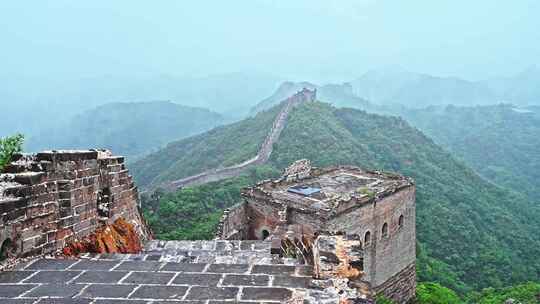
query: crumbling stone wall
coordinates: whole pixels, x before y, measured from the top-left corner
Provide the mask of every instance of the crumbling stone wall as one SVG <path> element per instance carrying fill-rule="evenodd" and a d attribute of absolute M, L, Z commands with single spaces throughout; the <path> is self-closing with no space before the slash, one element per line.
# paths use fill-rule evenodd
<path fill-rule="evenodd" d="M 242 224 L 248 227 L 247 239 L 262 239 L 263 231 L 270 231 L 272 253 L 283 253 L 283 240 L 299 240 L 308 239 L 315 240 L 314 253 L 315 270 L 323 277 L 334 276 L 340 282 L 350 282 L 363 294 L 379 292 L 399 303 L 407 303 L 414 297 L 416 285 L 415 263 L 416 259 L 415 196 L 415 186 L 413 181 L 402 176 L 374 171 L 364 171 L 366 175 L 361 175 L 362 169 L 344 166 L 325 168 L 311 168 L 308 161 L 302 160 L 285 170 L 285 175 L 274 181 L 265 181 L 244 190 L 242 194 L 248 220 Z M 337 184 L 343 189 L 354 189 L 354 192 L 342 192 L 335 196 L 323 197 L 325 206 L 316 199 L 302 197 L 288 194 L 287 187 L 300 183 L 306 184 L 321 181 L 320 177 L 331 174 L 337 170 L 345 170 L 346 174 L 358 174 L 373 185 L 365 191 L 349 180 L 343 179 Z M 343 260 L 353 261 L 345 271 Z M 227 236 L 217 234 L 218 238 Z M 356 272 L 356 277 L 349 275 Z M 346 289 L 346 293 L 354 291 Z M 326 271 L 320 272 L 324 267 Z"/>
<path fill-rule="evenodd" d="M 241 203 L 231 208 L 224 210 L 222 217 L 217 227 L 216 236 L 228 240 L 243 240 L 248 239 L 249 227 L 249 217 L 247 214 L 247 207 L 245 203 Z"/>
<path fill-rule="evenodd" d="M 85 150 L 87 151 L 55 151 L 38 153 L 34 155 L 18 155 L 14 161 L 5 168 L 5 174 L 0 175 L 0 243 L 6 240 L 11 240 L 11 255 L 19 257 L 57 252 L 76 240 L 87 237 L 103 224 L 112 224 L 118 219 L 122 218 L 134 226 L 143 239 L 147 236 L 147 231 L 138 209 L 139 201 L 137 189 L 125 166 L 123 157 L 113 156 L 107 151 Z"/>
<path fill-rule="evenodd" d="M 388 196 L 357 208 L 338 215 L 329 222 L 328 230 L 344 231 L 361 236 L 364 250 L 364 265 L 365 279 L 370 282 L 374 289 L 381 292 L 398 303 L 404 303 L 414 296 L 414 291 L 416 287 L 416 282 L 415 272 L 405 271 L 411 267 L 414 269 L 416 258 L 415 193 L 415 187 L 408 187 Z M 399 293 L 392 288 L 397 285 L 391 282 L 399 282 Z M 370 234 L 370 242 L 365 242 L 366 232 Z M 387 223 L 386 237 L 383 233 L 383 227 Z"/>

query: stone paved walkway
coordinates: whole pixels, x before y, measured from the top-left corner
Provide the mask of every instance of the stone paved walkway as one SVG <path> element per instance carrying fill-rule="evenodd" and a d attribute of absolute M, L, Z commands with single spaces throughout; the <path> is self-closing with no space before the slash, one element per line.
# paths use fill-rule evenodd
<path fill-rule="evenodd" d="M 168 303 L 282 303 L 294 296 L 304 295 L 312 291 L 312 267 L 303 265 L 285 265 L 270 254 L 270 243 L 261 241 L 151 241 L 146 244 L 143 252 L 139 254 L 87 254 L 78 259 L 37 259 L 24 264 L 19 264 L 14 271 L 0 272 L 0 304 L 62 304 L 66 303 L 87 304 L 109 303 L 113 304 Z"/>
<path fill-rule="evenodd" d="M 83 303 L 87 304 L 108 303 L 123 303 L 127 304 L 176 302 L 185 303 L 282 303 L 293 295 L 295 291 L 307 289 L 311 279 L 311 268 L 307 266 L 234 264 L 190 263 L 126 260 L 81 259 L 77 260 L 39 259 L 17 270 L 0 273 L 0 304 L 23 303 Z"/>

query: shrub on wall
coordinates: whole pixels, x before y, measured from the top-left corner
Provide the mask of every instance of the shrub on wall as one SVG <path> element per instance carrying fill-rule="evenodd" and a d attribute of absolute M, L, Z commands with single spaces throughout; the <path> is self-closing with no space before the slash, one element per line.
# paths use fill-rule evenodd
<path fill-rule="evenodd" d="M 12 157 L 16 153 L 22 152 L 22 148 L 24 137 L 22 134 L 17 134 L 13 136 L 8 136 L 4 138 L 0 138 L 0 173 L 4 168 L 4 166 L 10 162 Z"/>

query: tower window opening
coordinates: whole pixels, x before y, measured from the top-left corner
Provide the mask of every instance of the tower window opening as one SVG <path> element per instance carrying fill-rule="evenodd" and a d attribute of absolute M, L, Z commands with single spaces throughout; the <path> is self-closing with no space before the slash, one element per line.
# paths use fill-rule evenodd
<path fill-rule="evenodd" d="M 403 226 L 404 220 L 404 216 L 402 215 L 400 215 L 398 222 L 399 229 L 400 228 L 404 227 Z"/>
<path fill-rule="evenodd" d="M 388 224 L 386 223 L 384 223 L 382 227 L 382 238 L 387 238 L 388 236 Z"/>
<path fill-rule="evenodd" d="M 371 243 L 371 232 L 369 231 L 368 230 L 365 234 L 364 240 L 364 244 L 366 247 L 370 245 Z"/>

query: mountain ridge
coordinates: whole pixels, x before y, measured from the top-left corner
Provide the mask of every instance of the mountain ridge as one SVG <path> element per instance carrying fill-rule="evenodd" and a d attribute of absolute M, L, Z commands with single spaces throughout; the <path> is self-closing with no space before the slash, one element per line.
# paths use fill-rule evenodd
<path fill-rule="evenodd" d="M 358 165 L 365 168 L 397 172 L 413 177 L 417 182 L 417 190 L 419 253 L 419 276 L 425 281 L 437 281 L 462 292 L 489 286 L 501 287 L 511 282 L 522 282 L 535 277 L 540 265 L 533 257 L 540 254 L 540 237 L 533 232 L 540 228 L 534 218 L 540 215 L 540 210 L 519 194 L 510 192 L 484 180 L 469 168 L 401 118 L 382 116 L 348 108 L 335 108 L 325 103 L 315 102 L 301 105 L 293 110 L 267 165 L 258 167 L 244 176 L 194 188 L 187 188 L 170 197 L 172 201 L 165 203 L 170 209 L 173 205 L 175 195 L 206 193 L 211 197 L 218 195 L 223 199 L 215 206 L 206 201 L 203 213 L 219 212 L 216 208 L 223 208 L 237 202 L 235 180 L 252 183 L 261 172 L 268 172 L 271 176 L 298 158 L 309 158 L 315 166 L 341 165 Z M 265 134 L 243 138 L 236 135 L 240 128 L 255 130 L 265 126 L 267 131 L 277 112 L 276 107 L 260 113 L 255 117 L 192 138 L 171 144 L 162 151 L 136 164 L 133 173 L 144 172 L 141 162 L 150 162 L 144 167 L 159 166 L 161 157 L 171 157 L 168 164 L 161 164 L 162 168 L 167 168 L 166 173 L 161 175 L 157 169 L 154 177 L 147 177 L 141 182 L 155 180 L 172 180 L 177 177 L 199 172 L 204 168 L 214 168 L 224 163 L 234 163 L 253 154 Z M 171 224 L 166 230 L 172 233 L 176 228 L 186 230 L 182 223 L 171 219 Z M 162 225 L 169 222 L 167 215 L 162 214 Z M 191 157 L 197 158 L 192 163 L 185 160 Z M 224 140 L 231 137 L 237 140 Z M 238 139 L 246 140 L 242 144 Z"/>

